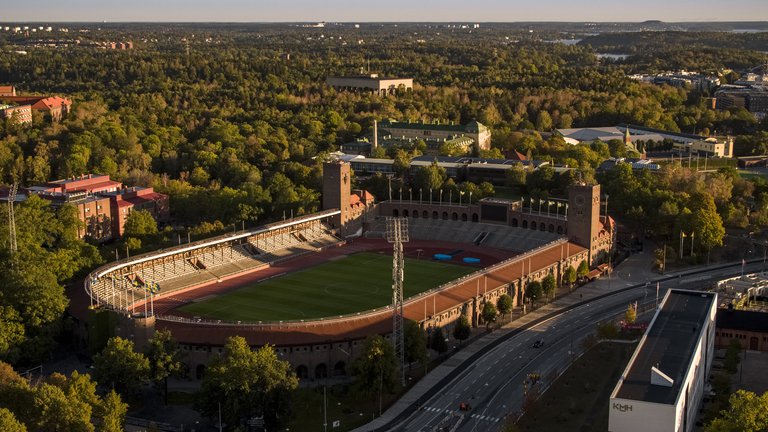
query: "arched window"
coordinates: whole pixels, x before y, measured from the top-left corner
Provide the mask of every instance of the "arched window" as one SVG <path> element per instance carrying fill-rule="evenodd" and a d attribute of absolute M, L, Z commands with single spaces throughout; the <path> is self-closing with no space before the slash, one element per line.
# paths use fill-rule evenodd
<path fill-rule="evenodd" d="M 320 379 L 327 378 L 328 374 L 327 367 L 324 363 L 319 363 L 315 368 L 315 379 Z"/>
<path fill-rule="evenodd" d="M 308 372 L 308 368 L 304 365 L 299 365 L 296 369 L 296 374 L 299 379 L 307 379 L 309 375 Z"/>
<path fill-rule="evenodd" d="M 334 366 L 333 372 L 333 376 L 342 376 L 346 375 L 346 364 L 342 361 L 338 361 Z"/>

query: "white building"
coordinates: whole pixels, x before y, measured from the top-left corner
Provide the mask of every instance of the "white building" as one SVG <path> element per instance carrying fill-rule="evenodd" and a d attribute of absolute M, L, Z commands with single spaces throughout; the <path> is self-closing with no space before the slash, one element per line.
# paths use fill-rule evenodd
<path fill-rule="evenodd" d="M 717 293 L 680 290 L 669 290 L 613 392 L 609 402 L 609 432 L 690 432 L 694 427 L 703 396 L 704 389 L 713 360 L 715 341 L 715 321 L 717 302 Z"/>
<path fill-rule="evenodd" d="M 328 85 L 340 90 L 359 91 L 366 91 L 382 95 L 391 94 L 413 90 L 413 78 L 387 78 L 379 77 L 377 73 L 368 75 L 337 77 L 328 77 L 326 81 Z"/>

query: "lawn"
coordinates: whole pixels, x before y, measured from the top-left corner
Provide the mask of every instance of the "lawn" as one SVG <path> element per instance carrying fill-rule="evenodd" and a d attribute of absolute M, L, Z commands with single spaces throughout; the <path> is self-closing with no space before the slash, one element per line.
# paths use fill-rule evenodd
<path fill-rule="evenodd" d="M 252 321 L 267 321 L 309 319 L 342 315 L 382 307 L 391 303 L 392 267 L 392 255 L 365 252 L 347 256 L 299 271 L 274 278 L 183 306 L 179 310 L 191 315 L 214 319 Z M 409 297 L 475 271 L 475 268 L 423 259 L 405 258 L 404 297 Z"/>
<path fill-rule="evenodd" d="M 610 395 L 635 348 L 636 344 L 608 343 L 600 343 L 588 351 L 573 364 L 549 389 L 520 420 L 516 425 L 508 429 L 523 432 L 577 431 L 588 432 L 606 431 L 608 427 L 608 412 Z"/>

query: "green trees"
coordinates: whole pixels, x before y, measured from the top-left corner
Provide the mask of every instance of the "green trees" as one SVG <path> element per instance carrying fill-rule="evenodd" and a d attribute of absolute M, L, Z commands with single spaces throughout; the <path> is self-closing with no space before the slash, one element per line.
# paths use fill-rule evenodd
<path fill-rule="evenodd" d="M 576 281 L 577 277 L 577 273 L 573 266 L 570 265 L 564 270 L 563 275 L 563 282 L 567 283 L 569 287 L 570 288 Z"/>
<path fill-rule="evenodd" d="M 16 419 L 12 412 L 4 408 L 0 408 L 0 430 L 8 432 L 26 432 L 27 430 L 25 426 Z"/>
<path fill-rule="evenodd" d="M 122 402 L 119 395 L 112 389 L 103 399 L 103 400 L 98 411 L 101 417 L 101 426 L 100 431 L 105 432 L 124 432 L 124 421 L 128 409 L 128 405 Z"/>
<path fill-rule="evenodd" d="M 695 238 L 704 250 L 708 251 L 717 246 L 722 246 L 722 242 L 725 235 L 725 231 L 721 217 L 718 213 L 712 196 L 704 193 L 697 193 L 691 197 L 691 208 L 690 225 L 691 229 L 695 234 Z"/>
<path fill-rule="evenodd" d="M 169 377 L 174 377 L 181 376 L 183 370 L 182 355 L 177 343 L 172 338 L 171 332 L 167 330 L 160 330 L 155 332 L 149 340 L 146 351 L 146 355 L 149 361 L 149 375 L 152 382 L 158 387 L 162 389 L 164 397 L 167 401 L 167 382 Z"/>
<path fill-rule="evenodd" d="M 635 303 L 630 303 L 627 308 L 625 312 L 625 317 L 624 319 L 627 324 L 634 324 L 637 318 L 637 304 Z"/>
<path fill-rule="evenodd" d="M 114 389 L 124 395 L 132 393 L 148 380 L 150 371 L 149 361 L 143 354 L 135 352 L 133 342 L 119 337 L 112 337 L 107 343 L 106 347 L 98 354 L 94 356 L 94 375 L 97 381 L 103 385 Z"/>
<path fill-rule="evenodd" d="M 589 267 L 586 260 L 584 260 L 579 263 L 576 272 L 578 278 L 586 278 L 589 273 Z"/>
<path fill-rule="evenodd" d="M 53 374 L 41 381 L 31 383 L 16 374 L 8 364 L 0 362 L 0 430 L 9 431 L 93 432 L 96 425 L 101 425 L 100 430 L 114 432 L 123 430 L 123 422 L 127 406 L 114 391 L 102 398 L 96 394 L 96 383 L 92 381 L 89 375 L 82 375 L 75 371 L 68 377 L 57 373 Z"/>
<path fill-rule="evenodd" d="M 385 339 L 379 335 L 367 337 L 364 347 L 362 355 L 355 360 L 352 366 L 353 375 L 355 376 L 355 387 L 362 394 L 370 396 L 377 394 L 382 391 L 386 391 L 390 393 L 394 392 L 398 385 L 397 375 L 398 371 L 397 359 L 395 357 L 394 347 Z"/>
<path fill-rule="evenodd" d="M 502 294 L 497 301 L 497 308 L 502 317 L 511 312 L 514 302 L 512 297 L 508 294 Z"/>
<path fill-rule="evenodd" d="M 40 356 L 53 345 L 53 338 L 58 332 L 59 320 L 68 303 L 62 284 L 86 268 L 102 262 L 96 249 L 78 238 L 76 230 L 80 223 L 73 206 L 62 206 L 55 212 L 47 202 L 32 194 L 24 203 L 15 205 L 18 251 L 11 256 L 6 248 L 0 249 L 0 261 L 6 269 L 0 276 L 0 295 L 2 299 L 0 323 L 0 358 L 11 361 L 32 360 Z M 5 227 L 0 233 L 0 244 L 7 244 L 9 232 L 6 212 L 0 212 L 0 225 Z"/>
<path fill-rule="evenodd" d="M 441 327 L 434 327 L 430 335 L 430 348 L 441 354 L 447 352 L 448 348 L 444 333 Z"/>
<path fill-rule="evenodd" d="M 418 362 L 424 364 L 427 358 L 427 337 L 426 333 L 416 321 L 407 320 L 404 329 L 404 338 L 405 359 L 406 363 Z"/>
<path fill-rule="evenodd" d="M 543 290 L 541 282 L 534 280 L 528 282 L 526 286 L 525 293 L 525 298 L 533 304 L 537 299 L 541 299 L 543 295 Z"/>
<path fill-rule="evenodd" d="M 495 305 L 491 302 L 485 302 L 482 311 L 481 315 L 488 328 L 496 319 L 498 312 Z"/>
<path fill-rule="evenodd" d="M 240 425 L 242 419 L 263 415 L 267 429 L 274 430 L 283 426 L 290 416 L 291 412 L 290 402 L 291 394 L 298 386 L 298 379 L 292 371 L 288 362 L 279 359 L 273 348 L 268 345 L 254 351 L 248 345 L 245 339 L 239 336 L 230 338 L 226 341 L 224 354 L 215 358 L 209 365 L 203 380 L 198 402 L 199 409 L 205 414 L 212 417 L 218 413 L 219 403 L 221 406 L 223 421 L 229 425 Z"/>
<path fill-rule="evenodd" d="M 552 274 L 548 274 L 542 281 L 541 286 L 542 284 L 542 290 L 548 302 L 553 295 L 554 295 L 557 288 L 557 282 Z"/>
<path fill-rule="evenodd" d="M 413 180 L 412 182 L 413 186 L 416 190 L 420 189 L 423 191 L 428 191 L 431 189 L 436 192 L 445 182 L 447 176 L 446 173 L 445 168 L 439 167 L 435 161 L 429 166 L 418 167 L 413 174 Z"/>
<path fill-rule="evenodd" d="M 752 392 L 741 390 L 737 390 L 729 399 L 730 408 L 721 412 L 720 416 L 716 418 L 705 428 L 706 432 L 733 432 L 766 430 L 768 427 L 768 393 L 759 396 Z"/>
<path fill-rule="evenodd" d="M 453 333 L 453 337 L 458 340 L 463 341 L 469 338 L 471 334 L 471 328 L 470 323 L 466 315 L 462 314 L 459 318 L 454 325 Z"/>
<path fill-rule="evenodd" d="M 128 216 L 124 226 L 124 235 L 127 237 L 134 237 L 140 239 L 157 235 L 158 231 L 157 223 L 149 211 L 145 210 L 132 210 Z"/>

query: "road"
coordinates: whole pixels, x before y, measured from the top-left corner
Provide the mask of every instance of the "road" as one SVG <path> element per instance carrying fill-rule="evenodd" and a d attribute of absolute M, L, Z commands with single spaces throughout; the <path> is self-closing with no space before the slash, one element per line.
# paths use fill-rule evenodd
<path fill-rule="evenodd" d="M 544 386 L 556 374 L 563 371 L 581 351 L 581 340 L 595 330 L 595 323 L 623 314 L 628 304 L 637 301 L 653 309 L 657 290 L 654 284 L 644 288 L 644 284 L 634 289 L 583 304 L 529 328 L 503 341 L 461 372 L 409 417 L 388 430 L 397 431 L 436 431 L 442 428 L 447 431 L 501 431 L 506 415 L 519 415 L 524 399 L 524 382 L 529 374 L 539 374 L 544 380 Z M 740 274 L 741 267 L 727 269 L 701 271 L 660 284 L 659 301 L 668 288 L 700 289 L 719 279 Z M 760 271 L 761 263 L 747 265 L 746 272 Z M 461 402 L 468 403 L 472 408 L 468 411 L 458 410 Z M 538 340 L 544 340 L 544 347 L 534 348 L 533 343 Z"/>

